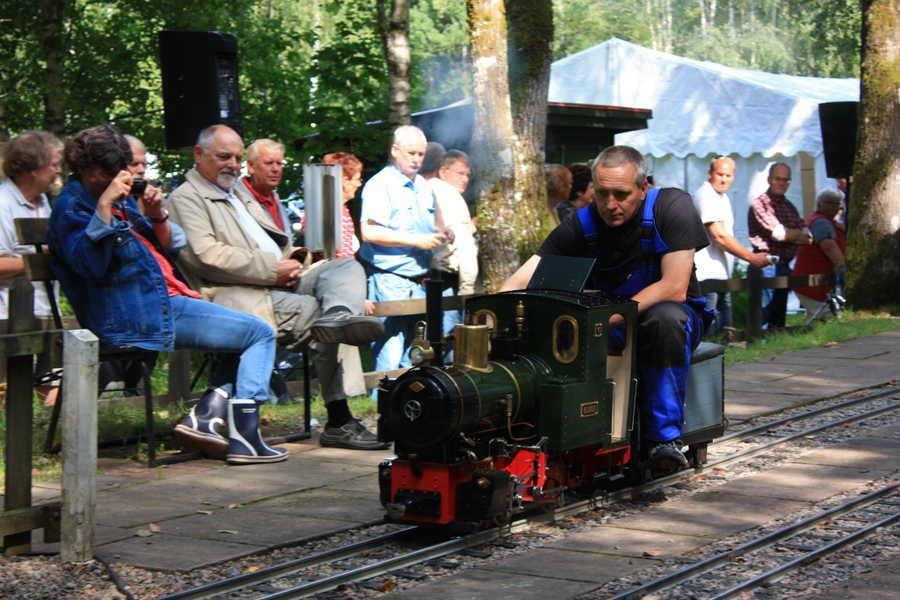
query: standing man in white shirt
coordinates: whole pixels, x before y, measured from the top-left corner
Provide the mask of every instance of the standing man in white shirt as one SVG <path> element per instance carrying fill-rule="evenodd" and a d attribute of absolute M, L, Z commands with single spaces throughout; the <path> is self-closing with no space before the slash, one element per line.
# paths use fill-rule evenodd
<path fill-rule="evenodd" d="M 693 195 L 694 205 L 706 229 L 710 241 L 710 245 L 696 252 L 694 258 L 697 280 L 701 281 L 713 279 L 722 280 L 731 278 L 734 256 L 746 261 L 759 269 L 769 265 L 767 254 L 754 253 L 741 245 L 734 235 L 734 219 L 730 201 L 727 192 L 733 184 L 735 169 L 735 161 L 727 156 L 715 156 L 710 163 L 708 179 Z M 707 307 L 716 310 L 717 320 L 709 329 L 709 333 L 718 333 L 732 328 L 732 315 L 730 293 L 706 293 Z"/>

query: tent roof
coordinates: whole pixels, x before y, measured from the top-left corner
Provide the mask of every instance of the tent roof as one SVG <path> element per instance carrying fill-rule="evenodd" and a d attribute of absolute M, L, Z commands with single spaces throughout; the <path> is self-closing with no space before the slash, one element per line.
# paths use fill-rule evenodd
<path fill-rule="evenodd" d="M 746 156 L 754 154 L 792 156 L 801 151 L 816 155 L 823 151 L 817 105 L 822 102 L 859 101 L 859 80 L 792 76 L 754 71 L 680 57 L 642 47 L 616 38 L 552 63 L 548 98 L 549 102 L 563 102 L 637 107 L 654 110 L 647 130 L 619 134 L 617 141 L 635 146 L 645 153 L 658 157 L 669 155 L 683 157 L 689 154 L 700 156 L 716 153 Z"/>

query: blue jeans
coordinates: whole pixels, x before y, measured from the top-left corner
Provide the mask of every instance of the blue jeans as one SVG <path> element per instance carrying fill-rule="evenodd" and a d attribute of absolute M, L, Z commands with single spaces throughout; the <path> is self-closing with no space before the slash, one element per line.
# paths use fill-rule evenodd
<path fill-rule="evenodd" d="M 173 316 L 176 349 L 191 349 L 239 355 L 234 398 L 253 399 L 259 402 L 267 401 L 270 377 L 273 367 L 276 348 L 275 333 L 269 325 L 257 317 L 208 302 L 183 296 L 170 297 Z M 223 381 L 214 381 L 214 386 L 234 380 L 230 377 Z"/>
<path fill-rule="evenodd" d="M 787 303 L 788 299 L 789 289 L 785 288 L 781 289 L 772 289 L 766 288 L 763 292 L 763 299 L 762 320 L 764 324 L 768 324 L 769 328 L 777 327 L 781 328 L 785 327 Z M 791 268 L 789 262 L 780 261 L 778 264 L 768 266 L 763 269 L 763 276 L 768 277 L 791 276 Z"/>
<path fill-rule="evenodd" d="M 372 350 L 375 357 L 375 371 L 384 371 L 411 366 L 407 352 L 414 335 L 415 323 L 422 318 L 415 316 L 401 316 L 399 317 L 381 317 L 386 331 L 384 336 L 373 343 Z M 373 302 L 425 298 L 424 286 L 399 276 L 388 273 L 375 272 L 368 276 L 369 297 Z"/>
<path fill-rule="evenodd" d="M 712 292 L 706 295 L 707 307 L 714 310 L 716 314 L 716 319 L 707 330 L 707 334 L 714 334 L 720 332 L 723 327 L 732 327 L 732 306 L 730 293 L 725 292 L 721 293 Z"/>

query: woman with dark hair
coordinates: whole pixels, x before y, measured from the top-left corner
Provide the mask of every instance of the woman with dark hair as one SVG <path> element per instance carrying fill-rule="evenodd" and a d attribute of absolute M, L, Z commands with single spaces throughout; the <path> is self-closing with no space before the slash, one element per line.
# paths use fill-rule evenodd
<path fill-rule="evenodd" d="M 65 146 L 65 159 L 73 173 L 55 202 L 50 219 L 48 241 L 53 257 L 52 266 L 81 324 L 94 332 L 104 344 L 168 351 L 184 348 L 240 354 L 234 398 L 228 401 L 214 390 L 206 394 L 184 422 L 176 426 L 176 437 L 211 456 L 222 457 L 237 465 L 286 460 L 286 451 L 267 447 L 258 429 L 258 404 L 266 400 L 275 351 L 275 333 L 266 323 L 256 317 L 203 301 L 178 273 L 173 256 L 186 244 L 182 229 L 168 220 L 168 214 L 159 202 L 143 216 L 131 194 L 132 176 L 126 169 L 132 157 L 129 143 L 119 131 L 109 126 L 96 126 L 77 133 Z M 228 438 L 220 431 L 227 421 Z"/>

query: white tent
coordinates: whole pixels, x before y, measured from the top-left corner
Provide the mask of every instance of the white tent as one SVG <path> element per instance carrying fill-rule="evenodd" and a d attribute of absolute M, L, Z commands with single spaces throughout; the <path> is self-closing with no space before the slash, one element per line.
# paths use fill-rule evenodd
<path fill-rule="evenodd" d="M 791 76 L 746 70 L 670 55 L 613 38 L 552 64 L 548 101 L 650 108 L 654 112 L 647 129 L 616 135 L 616 142 L 636 147 L 649 158 L 656 183 L 660 186 L 674 186 L 693 192 L 705 181 L 710 156 L 729 153 L 737 162 L 736 182 L 730 191 L 737 237 L 746 243 L 746 216 L 749 202 L 765 190 L 768 165 L 781 160 L 792 166 L 793 180 L 788 196 L 803 216 L 811 212 L 816 191 L 836 185 L 826 177 L 817 104 L 822 102 L 859 100 L 859 80 Z"/>

